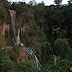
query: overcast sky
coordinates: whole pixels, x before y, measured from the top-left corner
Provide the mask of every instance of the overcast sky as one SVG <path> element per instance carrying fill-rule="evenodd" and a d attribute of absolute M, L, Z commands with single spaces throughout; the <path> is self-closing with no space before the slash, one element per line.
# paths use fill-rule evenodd
<path fill-rule="evenodd" d="M 34 0 L 38 3 L 39 3 L 43 1 L 44 1 L 45 5 L 49 5 L 54 4 L 54 0 Z M 30 3 L 28 2 L 33 0 L 10 0 L 12 2 L 24 1 L 27 3 Z M 68 3 L 66 2 L 70 0 L 64 0 L 62 2 L 62 4 L 66 4 Z M 9 0 L 8 0 L 8 1 L 9 1 Z"/>

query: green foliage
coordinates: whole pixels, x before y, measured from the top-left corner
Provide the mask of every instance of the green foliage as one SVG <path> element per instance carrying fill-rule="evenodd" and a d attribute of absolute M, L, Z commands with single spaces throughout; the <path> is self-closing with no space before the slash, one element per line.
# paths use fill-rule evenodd
<path fill-rule="evenodd" d="M 20 47 L 19 46 L 15 46 L 14 51 L 19 57 L 20 55 Z"/>
<path fill-rule="evenodd" d="M 6 59 L 6 50 L 5 49 L 1 50 L 3 49 L 0 49 L 0 62 L 5 59 Z"/>
<path fill-rule="evenodd" d="M 42 63 L 46 63 L 51 59 L 52 49 L 49 42 L 46 42 L 42 43 L 41 56 Z"/>
<path fill-rule="evenodd" d="M 17 17 L 14 17 L 14 21 L 16 28 L 19 28 L 19 24 L 16 18 Z"/>
<path fill-rule="evenodd" d="M 0 11 L 1 15 L 0 18 L 4 20 L 3 21 L 7 22 L 9 19 L 8 11 L 5 9 L 0 9 L 1 13 Z"/>
<path fill-rule="evenodd" d="M 0 42 L 0 50 L 2 48 L 3 44 L 3 42 Z"/>
<path fill-rule="evenodd" d="M 11 60 L 16 60 L 16 58 L 20 56 L 20 47 L 19 46 L 15 46 L 13 50 L 12 49 L 9 49 L 7 50 L 8 54 Z M 14 51 L 13 51 L 14 50 Z"/>
<path fill-rule="evenodd" d="M 72 63 L 70 59 L 63 59 L 60 57 L 53 55 L 52 58 L 53 56 L 53 60 L 44 65 L 40 71 L 41 72 L 49 72 L 47 71 L 52 72 L 68 72 L 70 68 L 70 66 Z"/>
<path fill-rule="evenodd" d="M 65 39 L 57 38 L 59 39 L 56 39 L 55 43 L 54 54 L 57 54 L 55 55 L 60 56 L 64 58 L 68 57 L 68 59 L 71 55 L 71 48 L 67 40 Z"/>
<path fill-rule="evenodd" d="M 70 51 L 72 51 L 71 46 L 72 48 L 72 7 L 71 0 L 69 5 L 64 5 L 58 6 L 61 4 L 62 0 L 55 0 L 56 6 L 55 5 L 45 6 L 43 2 L 38 4 L 33 0 L 32 2 L 31 0 L 29 4 L 27 4 L 24 2 L 15 3 L 15 2 L 11 4 L 5 3 L 8 1 L 4 0 L 0 0 L 0 2 L 4 8 L 0 9 L 0 25 L 3 25 L 4 21 L 6 23 L 10 23 L 9 15 L 8 10 L 7 8 L 12 9 L 16 11 L 16 19 L 15 17 L 16 30 L 19 27 L 26 27 L 25 28 L 25 32 L 21 34 L 21 42 L 25 44 L 25 46 L 33 47 L 32 46 L 36 49 L 38 48 L 39 49 L 41 48 L 41 55 L 40 59 L 42 64 L 46 64 L 39 72 L 49 72 L 47 71 L 54 72 L 68 72 L 68 70 L 70 66 L 72 63 L 72 59 L 70 60 L 72 52 Z M 7 55 L 6 50 L 1 50 L 2 46 L 2 44 L 4 43 L 0 42 L 0 71 L 3 72 L 10 72 L 14 70 L 13 63 L 7 60 L 5 60 Z M 38 72 L 38 70 L 37 68 L 33 68 L 36 66 L 31 62 L 26 62 L 24 63 L 22 62 L 16 65 L 16 67 L 15 72 Z M 21 47 L 17 46 L 13 49 L 14 50 L 8 49 L 8 54 L 10 57 L 10 59 L 15 60 L 20 54 L 20 48 Z M 10 45 L 11 41 L 10 32 L 6 31 L 5 37 L 6 41 L 6 45 Z M 21 21 L 20 26 L 19 26 L 18 21 L 20 19 Z M 52 50 L 55 55 L 51 56 L 52 54 Z M 41 42 L 42 44 L 42 49 L 40 46 Z M 36 51 L 37 57 L 39 53 Z M 21 19 L 19 18 L 20 17 L 21 17 Z M 52 58 L 53 56 L 53 60 Z M 5 68 L 4 66 L 5 64 Z M 11 64 L 12 66 L 11 68 Z M 8 6 L 10 7 L 7 7 Z"/>
<path fill-rule="evenodd" d="M 16 3 L 14 1 L 11 7 L 11 9 L 15 10 L 16 12 L 21 13 L 26 12 L 27 8 L 28 9 L 25 3 L 26 2 L 22 2 Z"/>
<path fill-rule="evenodd" d="M 13 72 L 14 70 L 14 63 L 10 60 L 5 60 L 3 61 L 4 65 L 4 72 Z"/>
<path fill-rule="evenodd" d="M 3 72 L 13 72 L 14 68 L 14 63 L 12 61 L 8 60 L 7 59 L 6 55 L 6 51 L 7 50 L 3 49 L 4 50 L 0 49 L 0 71 Z"/>
<path fill-rule="evenodd" d="M 45 40 L 45 35 L 43 34 L 43 29 L 41 30 L 38 24 L 40 24 L 40 23 L 36 24 L 36 22 L 35 22 L 35 15 L 37 14 L 33 13 L 32 8 L 24 3 L 25 2 L 13 3 L 11 8 L 14 9 L 16 12 L 17 21 L 19 19 L 21 20 L 20 26 L 25 28 L 25 32 L 24 33 L 22 33 L 21 40 L 25 45 L 30 46 L 36 43 L 36 42 L 40 41 L 41 42 Z M 41 20 L 43 20 L 43 19 L 39 19 L 39 21 L 43 24 L 44 21 L 42 22 Z M 45 6 L 43 4 L 40 4 L 41 6 Z M 39 13 L 38 13 L 38 16 L 39 16 Z M 29 30 L 26 29 L 29 28 Z M 43 35 L 43 38 L 42 38 L 42 35 Z M 34 9 L 34 8 L 33 8 Z M 41 12 L 41 11 L 40 12 Z M 35 14 L 35 15 L 34 15 Z M 43 18 L 43 17 L 42 17 Z M 37 25 L 38 25 L 38 26 Z M 41 26 L 41 25 L 40 25 Z"/>
<path fill-rule="evenodd" d="M 4 63 L 2 62 L 6 59 L 6 55 L 3 53 L 5 53 L 3 49 L 2 51 L 0 48 L 0 71 L 3 71 Z"/>
<path fill-rule="evenodd" d="M 16 60 L 17 56 L 18 57 L 17 53 L 16 53 L 10 49 L 7 50 L 9 51 L 7 51 L 9 56 L 11 60 Z"/>
<path fill-rule="evenodd" d="M 16 66 L 15 72 L 37 72 L 38 70 L 35 66 L 35 64 L 31 61 L 27 61 L 25 62 L 21 62 L 17 65 Z"/>
<path fill-rule="evenodd" d="M 8 60 L 2 60 L 0 63 L 0 71 L 3 72 L 13 72 L 14 70 L 14 63 L 12 61 Z"/>
<path fill-rule="evenodd" d="M 2 11 L 2 16 L 4 21 L 6 21 L 8 18 L 8 13 L 4 8 Z"/>
<path fill-rule="evenodd" d="M 32 47 L 36 49 L 41 47 L 42 46 L 38 43 L 37 43 L 33 45 L 34 46 Z"/>
<path fill-rule="evenodd" d="M 8 23 L 9 19 L 9 17 L 8 10 L 4 8 L 5 9 L 0 9 L 0 24 L 1 26 L 4 22 L 7 23 Z"/>
<path fill-rule="evenodd" d="M 6 30 L 5 31 L 5 37 L 6 45 L 9 46 L 11 45 L 11 40 L 10 31 Z"/>

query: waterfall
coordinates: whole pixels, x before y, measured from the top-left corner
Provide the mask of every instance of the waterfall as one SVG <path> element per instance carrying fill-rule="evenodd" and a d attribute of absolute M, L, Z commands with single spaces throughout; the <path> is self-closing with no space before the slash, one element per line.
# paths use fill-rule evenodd
<path fill-rule="evenodd" d="M 14 14 L 13 10 L 8 10 L 10 11 L 11 21 L 11 32 L 12 42 L 13 46 L 16 46 L 17 45 L 16 38 L 16 31 L 14 21 Z"/>
<path fill-rule="evenodd" d="M 17 45 L 21 44 L 20 43 L 20 29 L 18 29 L 18 33 L 17 40 Z"/>
<path fill-rule="evenodd" d="M 14 14 L 13 10 L 8 10 L 10 11 L 11 21 L 11 34 L 13 46 L 19 45 L 20 43 L 20 29 L 18 29 L 18 35 L 16 39 L 16 30 L 14 22 Z M 27 53 L 28 53 L 30 58 L 36 65 L 36 67 L 38 67 L 40 71 L 40 69 L 41 65 L 37 57 L 31 49 L 27 48 L 26 49 Z"/>
<path fill-rule="evenodd" d="M 35 63 L 36 63 L 36 65 L 39 69 L 40 70 L 41 65 L 37 57 L 31 49 L 27 48 L 26 47 L 27 53 L 28 53 L 31 60 Z"/>

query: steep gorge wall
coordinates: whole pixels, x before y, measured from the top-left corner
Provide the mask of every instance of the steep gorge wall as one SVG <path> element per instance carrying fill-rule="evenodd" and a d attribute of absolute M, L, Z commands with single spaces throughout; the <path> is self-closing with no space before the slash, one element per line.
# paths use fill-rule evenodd
<path fill-rule="evenodd" d="M 24 33 L 25 31 L 29 31 L 29 27 L 28 24 L 30 23 L 27 23 L 27 17 L 26 19 L 27 16 L 23 13 L 21 13 L 17 18 L 20 29 L 21 29 L 21 33 Z"/>
<path fill-rule="evenodd" d="M 20 56 L 17 56 L 15 60 L 13 60 L 13 62 L 18 63 L 20 62 L 20 60 L 24 62 L 28 60 L 29 59 L 27 53 L 26 54 L 26 49 L 21 47 L 20 48 Z M 5 36 L 6 29 L 8 32 L 10 29 L 10 25 L 12 24 L 6 24 L 5 22 L 1 25 L 0 26 L 0 31 L 1 35 Z M 19 16 L 18 19 L 19 19 L 18 22 L 19 26 L 21 30 L 21 32 L 25 32 L 25 20 L 24 22 L 23 16 Z M 6 46 L 8 47 L 2 47 L 2 49 L 10 49 L 10 52 L 11 50 L 14 56 L 15 52 L 13 50 L 15 49 L 11 46 Z M 16 12 L 13 10 L 12 9 L 14 17 L 16 18 Z M 8 54 L 8 58 L 10 59 L 10 54 Z M 3 45 L 5 41 L 5 45 L 6 43 L 4 38 Z M 17 31 L 17 28 L 16 29 Z M 0 41 L 1 41 L 1 40 L 0 39 Z"/>
<path fill-rule="evenodd" d="M 2 25 L 0 25 L 0 29 L 1 35 L 5 35 L 6 30 L 9 30 L 10 29 L 10 25 L 5 23 Z"/>
<path fill-rule="evenodd" d="M 29 44 L 29 43 L 32 44 L 33 43 L 36 41 L 34 39 L 35 38 L 35 35 L 34 34 L 32 34 L 32 32 L 30 31 L 31 28 L 33 28 L 33 30 L 32 31 L 36 30 L 33 27 L 36 27 L 32 25 L 32 23 L 30 23 L 32 20 L 27 21 L 28 19 L 26 19 L 26 16 L 24 14 L 19 15 L 18 17 L 16 17 L 16 12 L 14 10 L 12 10 L 13 11 L 13 14 L 14 16 L 17 19 L 21 31 L 21 34 L 25 34 L 24 32 L 27 32 L 27 34 L 26 34 L 27 36 L 26 36 L 26 40 L 27 42 L 30 42 L 28 43 Z M 21 59 L 23 62 L 29 60 L 28 55 L 27 56 L 26 49 L 25 48 L 20 48 L 20 56 L 16 57 L 16 60 L 15 61 L 16 63 L 19 63 Z M 5 23 L 3 25 L 0 25 L 0 31 L 1 31 L 1 34 L 5 36 L 5 32 L 6 32 L 6 30 L 10 30 L 10 24 L 7 24 Z M 22 38 L 24 38 L 25 39 L 25 37 L 23 35 Z M 11 47 L 8 47 L 9 49 L 11 49 Z M 3 49 L 6 49 L 6 48 L 3 48 Z M 34 33 L 37 32 L 35 31 Z M 16 30 L 18 29 L 16 28 Z M 12 49 L 12 51 L 14 50 Z M 31 45 L 28 45 L 31 46 Z M 30 27 L 32 27 L 30 28 Z M 30 34 L 28 35 L 28 34 Z M 28 40 L 28 39 L 30 39 Z M 32 35 L 31 35 L 32 34 Z M 30 35 L 30 36 L 29 36 Z M 34 41 L 34 42 L 33 41 Z"/>

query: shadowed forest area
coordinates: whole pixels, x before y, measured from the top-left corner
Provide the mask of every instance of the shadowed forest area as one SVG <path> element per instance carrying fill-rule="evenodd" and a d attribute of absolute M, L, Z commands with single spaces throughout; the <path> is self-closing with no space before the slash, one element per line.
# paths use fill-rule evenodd
<path fill-rule="evenodd" d="M 62 0 L 55 0 L 55 5 L 46 6 L 43 1 L 41 3 L 37 3 L 35 0 L 28 2 L 30 3 L 20 2 L 12 2 L 14 3 L 9 2 L 6 0 L 0 0 L 0 72 L 68 72 L 70 71 L 70 67 L 72 67 L 72 0 L 69 0 L 68 3 L 69 4 L 62 5 Z M 30 48 L 32 50 L 39 60 L 41 64 L 40 68 L 39 70 L 37 66 L 36 67 L 36 63 L 32 61 L 29 57 L 29 56 L 25 50 L 26 47 Z M 15 34 L 17 38 L 18 34 L 20 37 L 20 43 L 18 45 L 14 45 L 13 40 L 12 41 L 14 34 L 13 36 L 13 32 L 16 30 Z M 13 20 L 15 25 L 15 30 L 12 30 L 12 26 L 11 23 Z M 11 21 L 12 13 L 10 17 L 10 10 L 12 10 L 13 15 L 14 19 Z M 18 29 L 20 29 L 20 33 L 19 35 Z M 22 45 L 23 43 L 23 47 Z"/>

